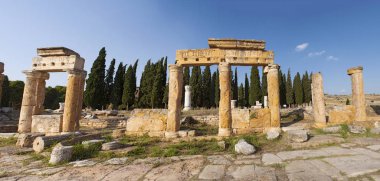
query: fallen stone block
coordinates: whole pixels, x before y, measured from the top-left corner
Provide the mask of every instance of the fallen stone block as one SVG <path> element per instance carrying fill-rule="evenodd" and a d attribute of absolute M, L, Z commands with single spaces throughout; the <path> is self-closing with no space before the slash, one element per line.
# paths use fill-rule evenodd
<path fill-rule="evenodd" d="M 226 145 L 225 141 L 220 141 L 216 143 L 218 144 L 218 146 L 224 150 L 226 149 Z"/>
<path fill-rule="evenodd" d="M 126 163 L 128 159 L 127 157 L 122 157 L 124 158 L 113 158 L 109 160 L 108 159 L 105 163 L 109 165 L 121 165 Z"/>
<path fill-rule="evenodd" d="M 112 141 L 114 142 L 110 142 L 102 144 L 102 149 L 100 149 L 104 151 L 118 149 L 124 147 L 125 145 L 120 143 L 116 141 Z"/>
<path fill-rule="evenodd" d="M 365 128 L 361 126 L 353 125 L 349 125 L 348 128 L 349 126 L 349 130 L 351 133 L 358 134 L 364 134 L 366 132 L 366 128 Z"/>
<path fill-rule="evenodd" d="M 308 140 L 308 131 L 304 130 L 292 130 L 287 132 L 289 140 L 292 142 L 300 143 L 305 142 Z"/>
<path fill-rule="evenodd" d="M 376 128 L 380 128 L 380 121 L 376 121 L 374 124 L 375 129 Z"/>
<path fill-rule="evenodd" d="M 341 126 L 333 126 L 331 127 L 326 127 L 322 129 L 324 131 L 322 132 L 329 133 L 337 133 L 341 130 Z"/>
<path fill-rule="evenodd" d="M 105 140 L 99 139 L 95 140 L 87 140 L 82 142 L 83 145 L 87 146 L 95 144 L 99 144 L 97 143 L 101 144 L 105 142 Z"/>
<path fill-rule="evenodd" d="M 252 154 L 256 151 L 254 146 L 248 143 L 243 139 L 240 139 L 236 145 L 235 146 L 235 152 L 238 153 L 246 155 L 248 155 Z"/>
<path fill-rule="evenodd" d="M 276 139 L 280 136 L 281 130 L 280 128 L 271 128 L 267 131 L 266 136 L 266 137 L 268 140 L 272 140 Z"/>
<path fill-rule="evenodd" d="M 41 133 L 24 133 L 19 135 L 17 141 L 16 146 L 21 147 L 32 147 L 33 145 L 34 140 L 38 137 L 43 136 L 45 135 Z"/>
<path fill-rule="evenodd" d="M 196 131 L 194 130 L 189 130 L 187 134 L 189 135 L 187 135 L 188 137 L 192 137 L 196 136 Z"/>
<path fill-rule="evenodd" d="M 182 130 L 178 131 L 179 138 L 180 137 L 187 137 L 188 135 L 188 131 L 186 130 Z"/>
<path fill-rule="evenodd" d="M 71 159 L 73 151 L 73 146 L 63 146 L 59 144 L 58 145 L 54 147 L 50 156 L 50 158 L 49 163 L 54 165 L 57 164 L 67 162 Z"/>
<path fill-rule="evenodd" d="M 82 160 L 78 161 L 71 162 L 68 164 L 72 164 L 74 168 L 75 167 L 82 167 L 95 166 L 93 165 L 97 164 L 97 162 L 89 160 Z"/>

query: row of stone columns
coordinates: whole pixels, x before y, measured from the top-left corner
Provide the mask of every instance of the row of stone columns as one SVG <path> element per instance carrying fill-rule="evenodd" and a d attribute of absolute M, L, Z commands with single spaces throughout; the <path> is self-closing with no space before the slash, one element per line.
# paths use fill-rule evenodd
<path fill-rule="evenodd" d="M 26 133 L 31 132 L 32 118 L 33 115 L 38 115 L 43 113 L 44 108 L 43 106 L 45 98 L 45 90 L 46 82 L 49 78 L 49 73 L 41 71 L 25 71 L 22 73 L 26 74 L 26 78 L 19 120 L 18 133 Z M 67 84 L 65 102 L 65 107 L 63 117 L 62 132 L 72 132 L 79 129 L 79 122 L 83 100 L 84 82 L 86 75 L 86 71 L 75 71 L 69 70 L 68 80 Z"/>
<path fill-rule="evenodd" d="M 176 137 L 179 130 L 180 123 L 181 103 L 182 91 L 183 83 L 182 79 L 183 73 L 182 67 L 177 65 L 169 65 L 169 91 L 168 112 L 167 127 L 165 135 L 167 137 Z M 231 71 L 231 65 L 225 62 L 221 62 L 223 63 L 219 63 L 220 99 L 219 106 L 219 125 L 218 136 L 230 136 L 232 133 L 232 124 L 231 101 L 231 85 L 230 81 Z M 280 127 L 280 100 L 279 89 L 278 72 L 279 66 L 275 64 L 267 66 L 265 73 L 267 73 L 268 87 L 268 92 L 269 106 L 271 114 L 271 127 Z M 189 105 L 191 100 L 185 100 L 185 109 L 191 105 L 186 106 L 186 101 Z M 185 96 L 185 98 L 189 96 Z"/>

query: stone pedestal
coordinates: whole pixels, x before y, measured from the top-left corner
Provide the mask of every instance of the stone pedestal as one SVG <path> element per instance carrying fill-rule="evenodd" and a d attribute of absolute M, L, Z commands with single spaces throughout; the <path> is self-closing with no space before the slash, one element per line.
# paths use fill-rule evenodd
<path fill-rule="evenodd" d="M 65 104 L 63 116 L 63 122 L 62 131 L 65 132 L 74 132 L 76 127 L 76 124 L 78 116 L 77 112 L 79 95 L 78 93 L 82 90 L 80 87 L 82 80 L 83 74 L 82 76 L 82 71 L 73 71 L 72 70 L 68 71 L 69 75 L 68 74 L 68 79 L 65 98 Z"/>
<path fill-rule="evenodd" d="M 168 111 L 167 126 L 166 130 L 165 137 L 171 138 L 172 137 L 177 137 L 180 125 L 181 103 L 182 92 L 183 82 L 183 72 L 182 67 L 177 65 L 172 64 L 170 65 L 169 66 L 169 90 Z"/>
<path fill-rule="evenodd" d="M 39 72 L 33 71 L 25 71 L 22 73 L 26 74 L 26 78 L 23 95 L 22 103 L 21 107 L 19 120 L 18 131 L 20 133 L 27 133 L 31 132 L 32 118 L 33 113 L 34 111 L 34 107 L 35 107 L 37 103 L 36 99 L 35 94 L 37 90 L 37 76 Z"/>
<path fill-rule="evenodd" d="M 364 91 L 363 74 L 362 75 L 363 69 L 363 67 L 359 66 L 360 67 L 356 67 L 348 69 L 347 72 L 351 77 L 352 85 L 352 105 L 355 106 L 355 121 L 366 121 L 366 107 Z"/>
<path fill-rule="evenodd" d="M 280 127 L 280 101 L 279 84 L 278 75 L 279 65 L 275 64 L 270 64 L 266 69 L 267 73 L 268 91 L 268 97 L 269 101 L 268 104 L 271 114 L 271 127 Z"/>
<path fill-rule="evenodd" d="M 183 110 L 186 111 L 191 110 L 191 86 L 187 85 L 186 84 L 185 89 L 184 108 Z"/>
<path fill-rule="evenodd" d="M 325 105 L 324 96 L 323 83 L 323 79 L 321 73 L 314 73 L 312 76 L 312 86 L 311 84 L 312 90 L 312 99 L 313 113 L 315 124 L 314 126 L 318 128 L 326 126 L 326 118 Z"/>
<path fill-rule="evenodd" d="M 230 65 L 227 63 L 223 62 L 219 64 L 219 77 L 220 91 L 219 112 L 219 130 L 218 135 L 221 136 L 230 136 L 232 132 L 232 125 L 231 104 L 231 86 L 230 79 L 231 74 Z"/>

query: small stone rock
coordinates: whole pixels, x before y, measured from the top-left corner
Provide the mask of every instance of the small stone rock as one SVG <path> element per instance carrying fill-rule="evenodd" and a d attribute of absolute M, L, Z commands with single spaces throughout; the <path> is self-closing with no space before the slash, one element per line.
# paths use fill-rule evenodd
<path fill-rule="evenodd" d="M 365 128 L 361 126 L 353 125 L 349 125 L 349 130 L 351 133 L 358 134 L 362 134 L 366 132 L 366 128 Z"/>
<path fill-rule="evenodd" d="M 240 153 L 245 155 L 249 155 L 254 153 L 256 151 L 254 146 L 249 144 L 250 143 L 247 143 L 244 139 L 240 139 L 236 145 L 235 146 L 235 152 Z"/>
<path fill-rule="evenodd" d="M 179 138 L 180 137 L 187 137 L 188 135 L 188 131 L 186 130 L 182 130 L 178 131 Z"/>
<path fill-rule="evenodd" d="M 95 139 L 97 140 L 87 140 L 82 142 L 83 145 L 90 145 L 94 144 L 101 143 L 105 142 L 105 140 L 101 140 Z"/>
<path fill-rule="evenodd" d="M 59 144 L 58 145 L 54 147 L 50 156 L 50 158 L 49 163 L 54 165 L 57 164 L 69 161 L 71 159 L 73 150 L 73 146 L 63 146 Z"/>
<path fill-rule="evenodd" d="M 126 129 L 115 129 L 114 131 L 113 129 L 112 136 L 114 138 L 120 138 L 124 136 L 125 135 Z"/>
<path fill-rule="evenodd" d="M 81 167 L 92 166 L 96 164 L 96 162 L 89 160 L 82 160 L 78 161 L 71 162 L 68 164 L 72 164 L 74 168 L 75 167 Z"/>
<path fill-rule="evenodd" d="M 87 115 L 83 118 L 86 119 L 97 119 L 97 117 L 94 113 L 94 115 L 88 114 L 90 115 Z"/>
<path fill-rule="evenodd" d="M 196 136 L 196 131 L 194 130 L 189 130 L 187 133 L 188 138 L 189 137 L 193 137 Z"/>
<path fill-rule="evenodd" d="M 334 126 L 330 127 L 326 127 L 322 129 L 324 131 L 322 132 L 329 133 L 338 133 L 341 129 L 341 127 L 339 126 Z"/>
<path fill-rule="evenodd" d="M 304 130 L 291 130 L 287 132 L 288 136 L 288 137 L 292 143 L 293 142 L 299 143 L 306 142 L 308 139 L 308 131 Z"/>
<path fill-rule="evenodd" d="M 217 142 L 218 146 L 224 150 L 225 150 L 226 146 L 226 145 L 225 141 L 221 141 Z"/>
<path fill-rule="evenodd" d="M 380 127 L 376 128 L 373 128 L 369 131 L 373 134 L 380 134 Z"/>
<path fill-rule="evenodd" d="M 113 158 L 109 160 L 108 159 L 105 163 L 109 165 L 121 165 L 126 163 L 128 159 L 127 157 L 122 157 L 124 158 Z"/>
<path fill-rule="evenodd" d="M 118 149 L 123 147 L 124 145 L 116 141 L 112 141 L 114 142 L 110 142 L 102 144 L 102 149 L 103 151 L 110 150 Z"/>
<path fill-rule="evenodd" d="M 280 136 L 281 130 L 280 128 L 271 128 L 267 131 L 266 136 L 266 137 L 268 140 L 272 140 L 276 139 Z"/>

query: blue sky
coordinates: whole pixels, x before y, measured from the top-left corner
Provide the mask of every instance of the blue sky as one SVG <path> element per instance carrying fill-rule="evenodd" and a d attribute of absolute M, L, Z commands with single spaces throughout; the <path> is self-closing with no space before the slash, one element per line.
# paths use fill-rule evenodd
<path fill-rule="evenodd" d="M 333 94 L 351 94 L 350 80 L 345 71 L 350 67 L 360 65 L 364 66 L 365 93 L 380 93 L 380 63 L 379 59 L 380 47 L 380 1 L 370 0 L 365 1 L 343 0 L 320 0 L 316 1 L 294 0 L 285 1 L 281 0 L 265 1 L 235 0 L 231 1 L 213 0 L 143 0 L 128 1 L 124 0 L 71 0 L 59 1 L 37 0 L 1 0 L 0 5 L 0 61 L 5 62 L 5 73 L 13 80 L 24 80 L 25 78 L 21 71 L 31 68 L 31 60 L 36 54 L 36 47 L 63 46 L 73 49 L 86 59 L 86 69 L 89 70 L 101 47 L 105 46 L 107 51 L 107 66 L 112 58 L 127 64 L 133 63 L 136 59 L 140 59 L 138 70 L 140 74 L 147 59 L 157 60 L 163 56 L 168 56 L 169 63 L 173 63 L 175 59 L 175 50 L 180 49 L 186 49 L 207 48 L 207 38 L 218 38 L 258 39 L 267 41 L 267 50 L 275 50 L 275 62 L 281 65 L 282 70 L 286 72 L 289 67 L 292 73 L 305 71 L 322 72 L 324 79 L 325 92 Z M 48 85 L 66 85 L 66 73 L 51 74 Z M 249 72 L 249 67 L 238 67 L 240 82 L 244 79 L 244 73 Z"/>

